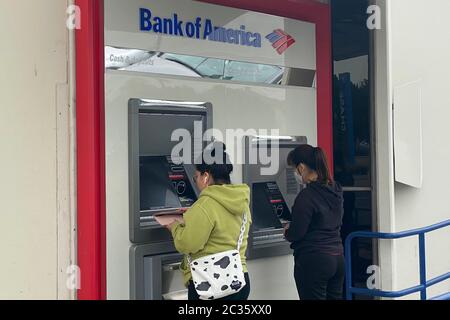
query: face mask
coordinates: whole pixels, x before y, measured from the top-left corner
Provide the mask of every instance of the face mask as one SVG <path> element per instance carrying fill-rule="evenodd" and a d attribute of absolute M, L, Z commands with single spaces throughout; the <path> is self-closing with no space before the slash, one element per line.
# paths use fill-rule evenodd
<path fill-rule="evenodd" d="M 294 172 L 295 180 L 296 180 L 298 184 L 302 185 L 304 184 L 303 177 L 296 171 Z"/>

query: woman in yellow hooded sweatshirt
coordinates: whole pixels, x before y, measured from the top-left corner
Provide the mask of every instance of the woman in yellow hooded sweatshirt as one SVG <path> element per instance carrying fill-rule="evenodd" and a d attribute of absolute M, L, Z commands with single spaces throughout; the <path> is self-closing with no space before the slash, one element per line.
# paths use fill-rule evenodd
<path fill-rule="evenodd" d="M 190 255 L 193 260 L 226 251 L 236 249 L 245 212 L 248 218 L 244 239 L 240 251 L 243 268 L 245 274 L 246 286 L 236 294 L 223 298 L 223 300 L 247 300 L 250 293 L 250 281 L 246 261 L 246 255 L 248 235 L 251 222 L 251 216 L 249 207 L 250 191 L 248 185 L 232 185 L 230 177 L 233 167 L 223 145 L 214 147 L 210 154 L 212 159 L 218 159 L 222 161 L 205 161 L 205 156 L 202 157 L 202 163 L 196 165 L 196 171 L 193 179 L 201 193 L 198 200 L 184 215 L 184 223 L 175 222 L 168 227 L 172 234 L 177 251 L 185 255 L 181 268 L 184 275 L 184 280 L 189 292 L 189 300 L 200 300 L 194 286 L 189 265 L 187 261 L 186 255 Z"/>

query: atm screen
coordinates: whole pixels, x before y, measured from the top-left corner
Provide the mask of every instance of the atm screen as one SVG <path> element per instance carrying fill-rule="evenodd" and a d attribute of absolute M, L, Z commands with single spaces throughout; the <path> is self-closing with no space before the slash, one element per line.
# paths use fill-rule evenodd
<path fill-rule="evenodd" d="M 187 165 L 178 164 L 174 164 L 170 156 L 166 157 L 169 167 L 169 178 L 176 193 L 179 198 L 182 207 L 187 208 L 191 207 L 197 199 L 197 197 L 191 183 L 191 179 L 186 169 Z"/>
<path fill-rule="evenodd" d="M 150 156 L 146 157 L 140 157 L 140 211 L 148 211 L 175 208 L 180 208 L 181 206 L 180 200 L 169 178 L 169 171 L 170 169 L 166 157 L 162 156 L 161 157 Z"/>
<path fill-rule="evenodd" d="M 275 215 L 279 218 L 282 223 L 284 223 L 292 221 L 291 213 L 281 192 L 276 182 L 267 182 L 265 188 L 267 199 L 272 206 L 273 211 Z"/>
<path fill-rule="evenodd" d="M 279 219 L 274 213 L 273 208 L 268 199 L 266 191 L 267 183 L 256 183 L 252 186 L 253 219 L 253 225 L 256 230 L 273 229 L 281 229 L 282 225 Z"/>
<path fill-rule="evenodd" d="M 282 228 L 282 223 L 285 223 L 291 220 L 291 214 L 276 182 L 265 182 L 263 183 L 254 183 L 252 188 L 253 204 L 253 214 L 254 226 L 256 230 L 273 229 L 278 229 Z"/>

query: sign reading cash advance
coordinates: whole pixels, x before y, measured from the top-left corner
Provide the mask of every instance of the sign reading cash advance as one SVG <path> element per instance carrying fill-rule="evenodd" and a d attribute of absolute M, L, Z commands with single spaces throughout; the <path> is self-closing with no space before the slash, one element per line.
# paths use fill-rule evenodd
<path fill-rule="evenodd" d="M 153 32 L 159 34 L 207 40 L 210 41 L 222 42 L 231 44 L 261 48 L 262 37 L 260 33 L 248 31 L 245 25 L 241 25 L 239 29 L 235 29 L 215 26 L 212 20 L 207 18 L 198 17 L 193 21 L 184 21 L 176 12 L 170 17 L 160 17 L 156 15 L 148 8 L 139 8 L 140 24 L 140 30 L 146 32 Z"/>

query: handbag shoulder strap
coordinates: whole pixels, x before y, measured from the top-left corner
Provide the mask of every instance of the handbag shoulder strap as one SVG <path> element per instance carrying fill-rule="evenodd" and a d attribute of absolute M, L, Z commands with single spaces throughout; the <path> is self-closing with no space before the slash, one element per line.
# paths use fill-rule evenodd
<path fill-rule="evenodd" d="M 240 231 L 240 235 L 238 241 L 237 247 L 237 251 L 240 251 L 244 238 L 245 233 L 246 229 L 246 227 L 248 220 L 247 212 L 244 212 L 243 216 L 243 220 L 242 225 Z"/>

